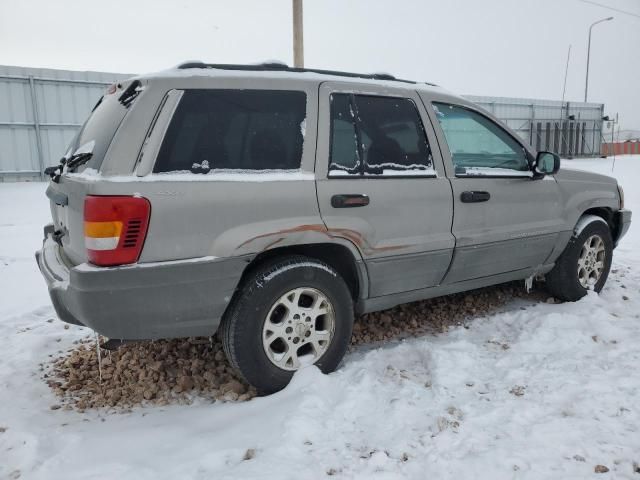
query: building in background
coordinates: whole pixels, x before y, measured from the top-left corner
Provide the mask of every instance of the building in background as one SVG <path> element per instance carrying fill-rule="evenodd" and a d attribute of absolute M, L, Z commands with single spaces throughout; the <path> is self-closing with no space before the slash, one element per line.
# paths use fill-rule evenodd
<path fill-rule="evenodd" d="M 615 122 L 605 122 L 603 129 L 603 134 L 602 155 L 608 155 L 640 154 L 640 130 L 617 130 Z"/>
<path fill-rule="evenodd" d="M 86 72 L 6 66 L 0 66 L 0 181 L 43 179 L 43 168 L 57 164 L 71 140 L 107 86 L 132 75 L 100 72 Z M 538 150 L 553 150 L 566 157 L 599 155 L 601 151 L 604 105 L 595 103 L 565 102 L 515 98 L 469 96 L 465 97 L 491 112 L 510 126 L 524 140 Z"/>
<path fill-rule="evenodd" d="M 464 96 L 489 111 L 518 133 L 521 138 L 528 142 L 537 150 L 543 150 L 554 151 L 563 157 L 596 156 L 600 155 L 601 150 L 604 104 L 516 98 L 476 96 L 466 95 Z"/>

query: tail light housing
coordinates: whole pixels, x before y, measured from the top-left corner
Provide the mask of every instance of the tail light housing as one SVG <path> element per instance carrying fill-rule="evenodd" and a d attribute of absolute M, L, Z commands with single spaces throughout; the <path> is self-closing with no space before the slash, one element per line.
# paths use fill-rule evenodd
<path fill-rule="evenodd" d="M 146 198 L 134 196 L 86 196 L 84 204 L 84 234 L 88 260 L 92 263 L 99 266 L 113 266 L 134 263 L 138 260 L 143 247 L 147 232 L 151 208 L 150 202 Z"/>

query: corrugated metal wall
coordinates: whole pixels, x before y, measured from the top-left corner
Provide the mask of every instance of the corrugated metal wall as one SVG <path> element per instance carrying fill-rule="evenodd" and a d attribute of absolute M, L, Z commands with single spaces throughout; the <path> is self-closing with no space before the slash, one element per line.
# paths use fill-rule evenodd
<path fill-rule="evenodd" d="M 105 86 L 131 75 L 96 72 L 85 72 L 5 66 L 0 66 L 0 180 L 39 180 L 44 168 L 56 164 L 75 133 L 104 91 Z"/>
<path fill-rule="evenodd" d="M 465 97 L 489 111 L 502 120 L 510 127 L 517 132 L 522 139 L 528 142 L 537 150 L 550 150 L 569 157 L 599 155 L 602 138 L 602 121 L 604 105 L 596 103 L 568 102 L 545 100 L 479 96 L 465 95 Z"/>
<path fill-rule="evenodd" d="M 42 169 L 56 164 L 74 135 L 108 84 L 132 76 L 128 74 L 73 71 L 5 66 L 0 66 L 0 181 L 13 180 L 40 180 Z M 538 149 L 551 150 L 567 156 L 596 155 L 600 152 L 603 104 L 550 101 L 500 97 L 466 96 L 504 121 L 524 139 Z"/>

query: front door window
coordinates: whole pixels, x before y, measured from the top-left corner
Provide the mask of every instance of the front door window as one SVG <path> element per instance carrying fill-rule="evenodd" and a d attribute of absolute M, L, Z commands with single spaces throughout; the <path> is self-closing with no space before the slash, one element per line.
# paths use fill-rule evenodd
<path fill-rule="evenodd" d="M 446 139 L 457 176 L 532 176 L 524 147 L 509 134 L 497 124 L 488 118 L 472 110 L 460 106 L 442 103 L 433 103 L 435 112 Z"/>

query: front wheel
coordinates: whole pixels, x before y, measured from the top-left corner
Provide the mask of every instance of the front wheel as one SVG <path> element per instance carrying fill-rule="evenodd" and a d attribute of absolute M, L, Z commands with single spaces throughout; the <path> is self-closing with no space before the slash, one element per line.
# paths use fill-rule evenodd
<path fill-rule="evenodd" d="M 556 297 L 565 301 L 575 301 L 583 297 L 590 290 L 600 292 L 606 282 L 611 267 L 613 247 L 613 243 L 609 227 L 604 221 L 596 220 L 586 225 L 578 234 L 573 236 L 564 251 L 557 260 L 554 268 L 546 276 L 547 290 Z"/>
<path fill-rule="evenodd" d="M 230 363 L 262 394 L 272 393 L 285 387 L 289 382 L 293 373 L 304 365 L 315 364 L 326 374 L 336 368 L 346 352 L 351 336 L 354 315 L 352 298 L 348 287 L 338 273 L 328 265 L 317 260 L 301 256 L 291 256 L 273 261 L 260 267 L 247 277 L 225 316 L 221 327 L 223 345 Z"/>

